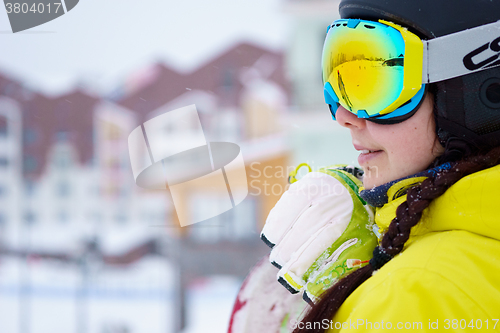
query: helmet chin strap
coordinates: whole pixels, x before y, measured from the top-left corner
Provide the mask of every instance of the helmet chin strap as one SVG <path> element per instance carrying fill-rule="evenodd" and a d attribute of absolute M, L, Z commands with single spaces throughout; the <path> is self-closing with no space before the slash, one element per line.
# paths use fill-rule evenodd
<path fill-rule="evenodd" d="M 469 74 L 498 66 L 500 65 L 500 21 L 495 22 L 470 29 L 424 41 L 424 57 L 422 83 L 431 83 Z"/>
<path fill-rule="evenodd" d="M 441 164 L 447 162 L 452 162 L 460 160 L 465 157 L 469 156 L 478 151 L 479 147 L 473 143 L 464 140 L 455 136 L 450 135 L 441 128 L 438 131 L 438 137 L 441 144 L 445 149 L 444 153 L 438 158 L 437 164 Z"/>
<path fill-rule="evenodd" d="M 429 85 L 430 92 L 434 95 L 434 111 L 437 135 L 442 146 L 446 148 L 448 157 L 443 156 L 439 161 L 451 161 L 475 153 L 486 153 L 489 149 L 500 145 L 500 106 L 496 101 L 500 86 L 493 78 L 500 78 L 500 66 L 486 70 L 478 71 L 471 74 L 434 83 Z M 485 103 L 483 97 L 491 99 L 490 103 Z M 483 96 L 483 90 L 490 93 Z"/>
<path fill-rule="evenodd" d="M 490 138 L 499 137 L 500 131 L 494 132 L 487 135 L 480 136 L 470 130 L 447 119 L 437 116 L 437 134 L 440 144 L 445 148 L 445 152 L 439 159 L 439 163 L 456 161 L 478 152 L 484 152 L 496 146 Z"/>

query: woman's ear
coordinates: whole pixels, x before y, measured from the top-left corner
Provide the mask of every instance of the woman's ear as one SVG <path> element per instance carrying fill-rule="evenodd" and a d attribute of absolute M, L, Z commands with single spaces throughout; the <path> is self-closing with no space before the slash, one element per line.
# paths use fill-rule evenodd
<path fill-rule="evenodd" d="M 430 117 L 429 122 L 433 122 L 433 124 L 429 124 L 429 128 L 434 128 L 434 142 L 432 150 L 432 155 L 436 157 L 436 158 L 440 156 L 444 153 L 445 149 L 440 139 L 438 134 L 439 130 L 437 123 L 437 118 L 438 112 L 437 112 L 435 96 L 434 92 L 435 90 L 435 86 L 431 84 L 427 93 L 428 95 L 426 96 L 432 104 L 433 116 L 434 117 Z"/>
<path fill-rule="evenodd" d="M 436 158 L 440 156 L 444 153 L 445 149 L 445 147 L 443 147 L 437 135 L 436 134 L 435 141 L 432 152 L 433 156 L 437 157 Z"/>

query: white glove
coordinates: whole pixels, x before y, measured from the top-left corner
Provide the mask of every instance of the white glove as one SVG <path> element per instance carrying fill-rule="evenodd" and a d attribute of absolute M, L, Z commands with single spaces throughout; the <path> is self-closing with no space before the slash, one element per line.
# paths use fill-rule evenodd
<path fill-rule="evenodd" d="M 334 166 L 308 173 L 300 180 L 293 183 L 271 211 L 260 237 L 271 247 L 270 261 L 279 268 L 278 279 L 285 287 L 293 293 L 299 292 L 309 282 L 313 282 L 315 277 L 334 267 L 347 259 L 360 259 L 357 262 L 371 258 L 371 254 L 376 244 L 376 238 L 370 229 L 373 222 L 373 213 L 371 207 L 367 206 L 358 195 L 358 187 L 362 185 L 355 176 L 348 172 L 347 166 Z M 355 249 L 353 258 L 347 255 Z M 339 275 L 332 271 L 330 275 Z M 317 294 L 315 290 L 313 297 Z"/>

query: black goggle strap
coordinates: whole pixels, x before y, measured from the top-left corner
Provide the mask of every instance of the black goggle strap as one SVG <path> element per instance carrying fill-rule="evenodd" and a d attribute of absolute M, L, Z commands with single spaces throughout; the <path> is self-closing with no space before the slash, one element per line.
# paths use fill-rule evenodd
<path fill-rule="evenodd" d="M 496 22 L 436 38 L 428 41 L 423 41 L 424 45 L 424 59 L 422 83 L 431 83 L 465 75 L 500 65 L 500 21 Z"/>

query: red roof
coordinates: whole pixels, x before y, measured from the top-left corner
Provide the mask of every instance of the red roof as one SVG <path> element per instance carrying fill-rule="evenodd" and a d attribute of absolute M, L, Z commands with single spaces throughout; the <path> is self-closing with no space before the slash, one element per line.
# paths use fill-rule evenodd
<path fill-rule="evenodd" d="M 249 43 L 240 43 L 190 73 L 180 73 L 162 64 L 156 64 L 141 78 L 133 78 L 135 86 L 130 92 L 123 89 L 126 94 L 117 103 L 138 113 L 143 122 L 147 114 L 190 90 L 201 90 L 217 96 L 220 104 L 237 107 L 243 86 L 239 79 L 244 70 L 256 65 L 260 59 L 267 58 L 267 78 L 279 84 L 288 94 L 290 90 L 283 69 L 284 57 L 282 53 L 271 51 Z M 0 74 L 0 95 L 8 96 L 19 102 L 23 111 L 23 172 L 25 177 L 34 179 L 43 174 L 49 150 L 57 140 L 66 140 L 77 149 L 79 163 L 84 164 L 90 163 L 94 154 L 93 139 L 93 111 L 100 98 L 92 96 L 78 89 L 58 97 L 50 97 L 25 89 L 21 83 Z"/>
<path fill-rule="evenodd" d="M 93 109 L 99 99 L 88 95 L 81 91 L 77 90 L 55 98 L 50 98 L 40 94 L 34 94 L 33 98 L 23 103 L 23 171 L 25 176 L 31 178 L 39 176 L 44 170 L 49 150 L 57 140 L 64 140 L 72 144 L 77 149 L 79 162 L 85 164 L 90 162 L 94 154 L 93 143 Z"/>
<path fill-rule="evenodd" d="M 266 56 L 274 62 L 275 66 L 268 78 L 283 87 L 286 92 L 290 91 L 284 72 L 284 57 L 282 53 L 270 51 L 249 43 L 241 43 L 228 50 L 219 56 L 203 65 L 191 73 L 185 74 L 180 73 L 162 64 L 156 64 L 154 69 L 157 73 L 154 80 L 146 84 L 117 101 L 120 105 L 140 113 L 144 117 L 150 112 L 160 107 L 189 90 L 203 90 L 215 94 L 223 105 L 238 106 L 239 97 L 243 87 L 239 78 L 242 70 L 254 66 L 261 57 Z"/>

